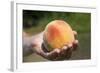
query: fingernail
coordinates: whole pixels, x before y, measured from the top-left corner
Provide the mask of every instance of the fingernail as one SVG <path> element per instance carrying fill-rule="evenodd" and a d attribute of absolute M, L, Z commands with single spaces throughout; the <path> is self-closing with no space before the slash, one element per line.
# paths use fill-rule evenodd
<path fill-rule="evenodd" d="M 62 50 L 63 49 L 66 50 L 67 48 L 67 46 L 63 46 Z"/>
<path fill-rule="evenodd" d="M 55 49 L 56 52 L 59 53 L 60 53 L 60 50 L 59 49 Z"/>
<path fill-rule="evenodd" d="M 78 44 L 78 40 L 76 40 L 75 39 L 74 44 Z"/>
<path fill-rule="evenodd" d="M 68 47 L 72 47 L 72 44 L 69 44 Z"/>
<path fill-rule="evenodd" d="M 76 41 L 73 43 L 73 50 L 75 51 L 77 49 L 78 45 L 78 40 L 74 40 Z"/>
<path fill-rule="evenodd" d="M 78 43 L 78 40 L 76 40 L 75 43 Z"/>

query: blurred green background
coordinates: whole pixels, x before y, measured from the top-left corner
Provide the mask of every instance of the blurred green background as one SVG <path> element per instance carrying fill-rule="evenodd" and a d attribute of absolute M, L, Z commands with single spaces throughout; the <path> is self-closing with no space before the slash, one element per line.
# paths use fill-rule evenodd
<path fill-rule="evenodd" d="M 33 35 L 38 34 L 40 32 L 44 30 L 46 25 L 53 20 L 63 20 L 69 23 L 73 30 L 77 31 L 78 34 L 77 39 L 79 40 L 79 44 L 78 48 L 74 53 L 73 51 L 72 57 L 68 60 L 80 60 L 87 59 L 91 59 L 91 14 L 89 13 L 70 12 L 59 12 L 43 11 L 35 11 L 27 10 L 23 10 L 23 31 L 28 33 L 30 36 Z M 44 61 L 48 61 L 48 60 L 41 57 L 41 56 L 34 54 L 33 54 L 23 57 L 23 62 L 33 62 Z"/>

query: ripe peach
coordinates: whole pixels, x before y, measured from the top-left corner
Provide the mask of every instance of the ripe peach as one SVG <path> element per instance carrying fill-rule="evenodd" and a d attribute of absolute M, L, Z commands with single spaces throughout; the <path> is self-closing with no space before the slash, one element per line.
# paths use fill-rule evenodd
<path fill-rule="evenodd" d="M 59 49 L 63 47 L 65 45 L 72 43 L 74 40 L 75 39 L 74 36 L 72 29 L 68 23 L 62 20 L 55 20 L 49 23 L 48 24 L 45 29 L 44 32 L 43 38 L 44 42 L 44 46 L 50 51 L 56 48 L 60 48 Z"/>

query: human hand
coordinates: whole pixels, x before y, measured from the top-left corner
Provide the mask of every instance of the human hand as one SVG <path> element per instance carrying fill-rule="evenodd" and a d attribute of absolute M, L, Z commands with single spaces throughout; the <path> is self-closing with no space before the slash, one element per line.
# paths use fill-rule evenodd
<path fill-rule="evenodd" d="M 74 39 L 76 40 L 72 43 L 68 45 L 63 46 L 61 49 L 57 49 L 59 48 L 52 50 L 54 51 L 50 51 L 50 52 L 44 47 L 43 40 L 42 38 L 37 37 L 36 39 L 37 41 L 31 45 L 35 48 L 33 50 L 38 54 L 47 59 L 50 60 L 56 61 L 57 60 L 62 60 L 69 59 L 71 56 L 73 51 L 75 51 L 78 45 L 78 40 Z M 75 36 L 76 38 L 77 32 L 75 31 L 73 31 L 73 33 Z M 44 36 L 42 34 L 39 36 Z"/>

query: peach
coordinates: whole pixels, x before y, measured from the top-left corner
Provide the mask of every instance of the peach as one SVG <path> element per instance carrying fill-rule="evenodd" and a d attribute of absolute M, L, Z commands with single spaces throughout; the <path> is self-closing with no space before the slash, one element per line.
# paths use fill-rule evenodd
<path fill-rule="evenodd" d="M 60 49 L 65 45 L 67 45 L 73 43 L 74 39 L 75 41 L 74 35 L 72 29 L 68 23 L 62 20 L 53 20 L 55 21 L 51 21 L 50 24 L 49 22 L 44 31 L 43 38 L 44 42 L 44 46 L 50 51 L 56 48 Z"/>

